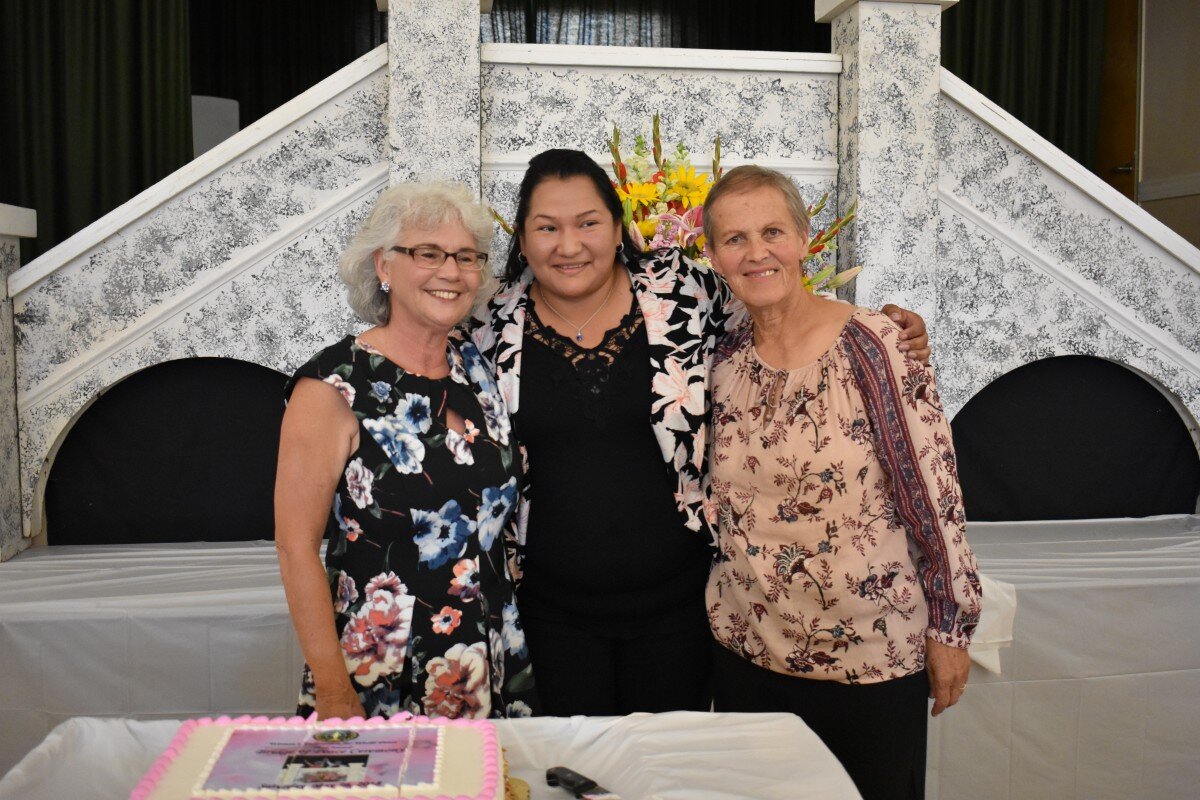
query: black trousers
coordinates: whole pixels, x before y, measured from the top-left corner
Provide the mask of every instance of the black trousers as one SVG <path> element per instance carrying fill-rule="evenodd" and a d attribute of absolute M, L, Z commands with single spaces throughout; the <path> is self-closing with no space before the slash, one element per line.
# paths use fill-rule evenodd
<path fill-rule="evenodd" d="M 924 671 L 902 678 L 871 684 L 849 684 L 784 675 L 760 667 L 713 643 L 714 710 L 736 712 L 791 712 L 801 717 L 842 763 L 865 800 L 920 800 L 924 799 L 929 681 Z"/>
<path fill-rule="evenodd" d="M 669 625 L 636 624 L 599 628 L 561 618 L 551 619 L 527 614 L 522 606 L 522 621 L 543 713 L 552 716 L 615 716 L 639 711 L 658 712 L 677 710 L 709 711 L 711 705 L 710 672 L 712 638 L 706 617 L 700 612 L 680 621 L 677 614 Z"/>

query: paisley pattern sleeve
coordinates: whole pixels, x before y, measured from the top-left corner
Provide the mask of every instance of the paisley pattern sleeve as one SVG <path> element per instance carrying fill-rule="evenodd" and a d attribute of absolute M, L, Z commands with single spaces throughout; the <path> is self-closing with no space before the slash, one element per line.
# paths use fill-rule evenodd
<path fill-rule="evenodd" d="M 932 368 L 907 359 L 896 347 L 898 329 L 880 313 L 850 321 L 846 332 L 847 354 L 873 426 L 877 456 L 891 479 L 896 514 L 903 523 L 916 550 L 918 571 L 929 609 L 928 636 L 944 644 L 966 649 L 978 621 L 982 595 L 975 558 L 965 538 L 965 516 L 950 428 L 939 399 Z"/>

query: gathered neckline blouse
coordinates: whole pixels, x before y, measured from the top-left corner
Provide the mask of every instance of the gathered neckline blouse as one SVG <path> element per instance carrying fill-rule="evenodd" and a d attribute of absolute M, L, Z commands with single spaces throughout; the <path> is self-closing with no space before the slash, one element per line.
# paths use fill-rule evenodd
<path fill-rule="evenodd" d="M 925 637 L 965 648 L 978 617 L 980 595 L 974 557 L 965 539 L 965 519 L 949 429 L 929 367 L 907 359 L 897 348 L 899 330 L 884 314 L 857 308 L 829 349 L 812 363 L 789 371 L 772 368 L 756 354 L 749 324 L 730 334 L 719 346 L 713 371 L 711 481 L 718 517 L 719 554 L 707 585 L 706 602 L 715 638 L 728 649 L 759 666 L 784 674 L 849 683 L 872 683 L 906 676 L 924 668 Z"/>

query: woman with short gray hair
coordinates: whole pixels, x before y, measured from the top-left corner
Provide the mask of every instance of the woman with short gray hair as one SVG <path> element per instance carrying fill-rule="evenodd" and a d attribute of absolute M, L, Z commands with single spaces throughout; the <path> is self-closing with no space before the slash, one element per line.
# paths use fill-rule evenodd
<path fill-rule="evenodd" d="M 324 349 L 298 370 L 285 389 L 289 399 L 282 426 L 275 495 L 276 545 L 290 612 L 305 658 L 298 714 L 326 717 L 387 716 L 403 711 L 432 716 L 477 718 L 527 715 L 533 711 L 531 674 L 501 536 L 514 511 L 519 479 L 508 413 L 491 371 L 474 346 L 449 335 L 471 310 L 486 279 L 491 220 L 464 186 L 412 183 L 385 190 L 339 264 L 351 307 L 373 328 Z M 324 566 L 318 551 L 328 539 Z"/>
<path fill-rule="evenodd" d="M 465 186 L 440 183 L 404 183 L 392 187 L 381 193 L 366 220 L 339 260 L 339 273 L 348 290 L 348 303 L 362 320 L 372 325 L 384 325 L 388 322 L 389 306 L 386 293 L 379 291 L 380 284 L 375 265 L 375 252 L 389 247 L 398 230 L 405 227 L 428 228 L 456 215 L 466 230 L 473 236 L 476 250 L 485 253 L 489 250 L 493 231 L 493 219 Z M 491 269 L 483 269 L 477 296 L 485 300 L 491 295 L 496 282 Z"/>

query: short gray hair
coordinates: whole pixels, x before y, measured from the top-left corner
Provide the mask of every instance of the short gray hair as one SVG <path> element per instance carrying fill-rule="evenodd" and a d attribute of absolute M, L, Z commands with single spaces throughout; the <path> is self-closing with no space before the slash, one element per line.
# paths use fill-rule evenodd
<path fill-rule="evenodd" d="M 392 186 L 379 195 L 371 212 L 339 261 L 339 275 L 346 285 L 349 305 L 362 320 L 372 325 L 385 325 L 388 321 L 390 310 L 386 295 L 381 291 L 374 264 L 374 254 L 378 249 L 390 247 L 407 228 L 433 228 L 446 223 L 461 223 L 474 237 L 477 250 L 489 253 L 493 231 L 493 220 L 469 189 L 459 184 L 410 182 Z M 495 280 L 490 265 L 485 265 L 481 273 L 480 298 L 491 295 Z"/>
<path fill-rule="evenodd" d="M 734 168 L 724 174 L 710 190 L 704 204 L 703 224 L 705 236 L 710 248 L 717 248 L 713 215 L 714 205 L 726 195 L 739 193 L 763 187 L 775 188 L 783 195 L 787 209 L 802 236 L 807 240 L 811 238 L 811 224 L 806 205 L 793 181 L 787 176 L 777 171 L 755 165 L 743 165 Z"/>

